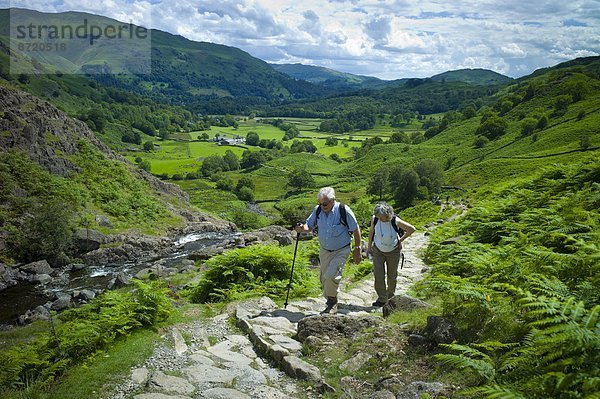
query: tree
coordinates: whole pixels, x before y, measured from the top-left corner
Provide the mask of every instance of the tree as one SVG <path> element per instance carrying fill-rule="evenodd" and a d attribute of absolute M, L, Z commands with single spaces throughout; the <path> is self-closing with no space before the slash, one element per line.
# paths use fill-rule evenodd
<path fill-rule="evenodd" d="M 294 169 L 288 176 L 288 185 L 298 190 L 309 187 L 314 186 L 315 182 L 311 174 L 305 169 Z"/>
<path fill-rule="evenodd" d="M 258 146 L 260 142 L 260 138 L 258 134 L 257 133 L 253 131 L 249 131 L 246 136 L 246 144 L 254 146 Z"/>
<path fill-rule="evenodd" d="M 554 105 L 555 113 L 558 114 L 563 114 L 565 113 L 567 109 L 569 104 L 573 103 L 573 99 L 571 95 L 560 95 L 556 97 Z"/>
<path fill-rule="evenodd" d="M 256 168 L 263 164 L 267 161 L 267 157 L 263 151 L 253 151 L 247 150 L 242 153 L 241 167 L 245 169 Z"/>
<path fill-rule="evenodd" d="M 228 170 L 225 162 L 221 156 L 217 155 L 210 155 L 204 159 L 202 165 L 200 169 L 201 174 L 206 177 L 211 176 L 216 173 L 221 172 Z"/>
<path fill-rule="evenodd" d="M 325 142 L 325 145 L 328 146 L 337 146 L 338 142 L 338 140 L 334 137 L 330 136 L 329 138 L 328 136 Z"/>
<path fill-rule="evenodd" d="M 394 199 L 396 202 L 397 206 L 403 209 L 411 206 L 412 202 L 417 195 L 419 183 L 419 175 L 414 170 L 398 168 L 391 173 L 391 182 L 394 189 Z"/>
<path fill-rule="evenodd" d="M 366 196 L 363 196 L 354 202 L 353 201 L 351 207 L 354 213 L 358 223 L 361 229 L 368 228 L 370 224 L 373 209 L 373 205 Z"/>
<path fill-rule="evenodd" d="M 232 180 L 223 176 L 216 181 L 216 188 L 221 190 L 228 191 L 233 191 L 234 189 L 234 184 Z"/>
<path fill-rule="evenodd" d="M 224 164 L 227 166 L 227 170 L 233 171 L 241 169 L 240 168 L 240 163 L 238 158 L 237 155 L 230 150 L 226 150 L 225 155 L 223 157 Z"/>
<path fill-rule="evenodd" d="M 337 153 L 334 153 L 330 154 L 329 158 L 339 163 L 342 163 L 342 159 L 340 157 Z"/>
<path fill-rule="evenodd" d="M 146 141 L 143 146 L 143 149 L 148 152 L 153 151 L 154 149 L 154 143 L 151 141 Z"/>
<path fill-rule="evenodd" d="M 476 138 L 473 144 L 474 147 L 477 148 L 482 148 L 489 143 L 489 139 L 487 137 L 483 136 L 480 136 Z"/>
<path fill-rule="evenodd" d="M 28 75 L 24 73 L 20 73 L 22 74 L 19 74 L 17 79 L 20 83 L 25 84 L 29 83 L 30 81 L 30 79 Z"/>
<path fill-rule="evenodd" d="M 20 255 L 20 259 L 28 262 L 45 259 L 52 265 L 61 267 L 66 260 L 66 255 L 71 249 L 73 230 L 74 210 L 69 203 L 58 199 L 50 199 L 49 201 L 35 206 L 30 210 L 29 215 L 23 222 L 23 235 L 18 246 L 22 252 Z"/>
<path fill-rule="evenodd" d="M 419 185 L 427 188 L 429 193 L 430 194 L 434 194 L 439 192 L 443 183 L 443 175 L 441 167 L 437 163 L 430 159 L 424 159 L 416 165 L 414 170 L 418 174 L 419 178 Z"/>
<path fill-rule="evenodd" d="M 143 170 L 147 172 L 151 172 L 151 165 L 150 161 L 146 159 L 143 159 L 138 163 L 138 167 Z"/>
<path fill-rule="evenodd" d="M 238 192 L 244 187 L 247 187 L 251 189 L 249 190 L 253 190 L 255 189 L 255 185 L 253 181 L 250 177 L 246 176 L 242 176 L 238 181 L 236 185 L 235 191 Z"/>
<path fill-rule="evenodd" d="M 469 119 L 476 116 L 476 111 L 474 107 L 469 105 L 470 106 L 465 107 L 465 108 L 462 112 L 464 119 Z"/>
<path fill-rule="evenodd" d="M 91 121 L 92 121 L 97 130 L 98 131 L 102 132 L 103 131 L 106 124 L 107 118 L 105 114 L 101 108 L 95 107 L 97 108 L 93 108 L 88 112 L 87 119 Z M 136 132 L 138 136 L 140 134 Z"/>
<path fill-rule="evenodd" d="M 542 130 L 548 125 L 548 118 L 546 115 L 542 115 L 538 120 L 537 123 L 536 128 Z"/>
<path fill-rule="evenodd" d="M 387 166 L 383 166 L 374 173 L 370 180 L 368 184 L 367 193 L 376 196 L 381 200 L 384 194 L 389 187 L 390 179 L 390 171 Z"/>
<path fill-rule="evenodd" d="M 246 186 L 245 186 L 241 188 L 240 189 L 236 194 L 238 198 L 239 199 L 243 201 L 249 202 L 253 202 L 254 200 L 254 193 L 252 189 Z"/>
<path fill-rule="evenodd" d="M 487 119 L 477 128 L 476 133 L 478 135 L 482 135 L 486 137 L 491 140 L 495 139 L 503 135 L 506 131 L 508 124 L 503 118 L 496 116 L 492 116 Z"/>
<path fill-rule="evenodd" d="M 405 132 L 400 131 L 397 131 L 393 132 L 388 141 L 390 143 L 409 143 L 410 141 Z"/>
<path fill-rule="evenodd" d="M 537 121 L 535 118 L 528 117 L 528 118 L 523 119 L 521 123 L 521 132 L 522 136 L 528 136 L 532 134 L 535 130 L 536 129 Z"/>

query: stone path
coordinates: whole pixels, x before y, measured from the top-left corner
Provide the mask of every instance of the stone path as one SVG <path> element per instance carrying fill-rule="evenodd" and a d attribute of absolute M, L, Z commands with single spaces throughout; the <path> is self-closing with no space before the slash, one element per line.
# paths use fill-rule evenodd
<path fill-rule="evenodd" d="M 318 314 L 325 306 L 324 298 L 309 298 L 289 303 L 286 309 L 278 308 L 268 297 L 245 301 L 218 316 L 175 327 L 164 338 L 165 343 L 156 348 L 152 356 L 141 366 L 133 370 L 130 378 L 114 390 L 114 394 L 106 399 L 187 399 L 198 398 L 221 399 L 250 399 L 317 398 L 329 388 L 323 380 L 319 369 L 302 360 L 300 353 L 303 344 L 292 338 L 296 334 L 298 321 L 306 317 Z M 338 315 L 355 316 L 381 313 L 381 309 L 370 306 L 375 299 L 372 275 L 354 286 L 345 287 L 339 295 Z M 417 231 L 404 243 L 405 263 L 399 274 L 396 294 L 402 294 L 416 281 L 422 277 L 425 267 L 417 252 L 427 244 L 427 237 Z M 311 384 L 298 385 L 297 379 L 308 380 Z M 230 321 L 232 315 L 236 322 L 235 328 Z"/>

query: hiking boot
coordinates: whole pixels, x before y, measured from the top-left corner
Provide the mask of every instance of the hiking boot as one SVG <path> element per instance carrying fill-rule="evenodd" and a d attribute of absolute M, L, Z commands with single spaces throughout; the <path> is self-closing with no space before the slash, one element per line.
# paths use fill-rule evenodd
<path fill-rule="evenodd" d="M 323 314 L 336 314 L 337 312 L 337 298 L 333 297 L 327 297 L 326 308 L 320 313 Z"/>
<path fill-rule="evenodd" d="M 385 302 L 383 302 L 376 300 L 378 301 L 373 302 L 372 305 L 372 306 L 377 307 L 383 307 L 385 304 Z"/>

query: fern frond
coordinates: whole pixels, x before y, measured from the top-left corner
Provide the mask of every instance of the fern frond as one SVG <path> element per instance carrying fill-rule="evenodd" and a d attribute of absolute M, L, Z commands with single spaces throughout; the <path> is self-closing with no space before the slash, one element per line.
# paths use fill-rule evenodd
<path fill-rule="evenodd" d="M 475 359 L 459 355 L 447 354 L 437 354 L 433 356 L 446 366 L 458 369 L 471 371 L 482 383 L 493 379 L 495 375 L 495 370 L 492 364 L 485 360 Z"/>
<path fill-rule="evenodd" d="M 486 386 L 467 389 L 461 392 L 470 395 L 478 395 L 476 396 L 488 399 L 528 399 L 520 393 L 515 391 L 508 388 L 497 385 L 492 385 L 490 386 Z"/>
<path fill-rule="evenodd" d="M 589 313 L 587 319 L 584 323 L 584 327 L 587 329 L 592 330 L 600 328 L 600 305 L 595 305 Z"/>

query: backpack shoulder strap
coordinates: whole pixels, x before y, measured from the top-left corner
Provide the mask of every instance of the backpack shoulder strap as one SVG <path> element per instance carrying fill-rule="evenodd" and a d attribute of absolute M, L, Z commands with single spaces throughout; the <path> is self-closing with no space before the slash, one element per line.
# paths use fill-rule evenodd
<path fill-rule="evenodd" d="M 391 223 L 394 230 L 401 236 L 404 234 L 404 230 L 402 228 L 398 227 L 397 222 L 396 223 L 397 216 L 394 214 L 391 220 Z"/>
<path fill-rule="evenodd" d="M 321 212 L 321 206 L 317 205 L 316 207 L 315 216 L 316 214 L 316 219 L 317 221 Z"/>
<path fill-rule="evenodd" d="M 376 227 L 374 226 L 378 223 L 379 219 L 378 217 L 374 216 L 373 215 L 374 220 L 373 218 L 373 226 Z"/>
<path fill-rule="evenodd" d="M 348 227 L 347 218 L 346 205 L 342 202 L 339 203 L 340 220 L 343 225 L 347 227 Z"/>

